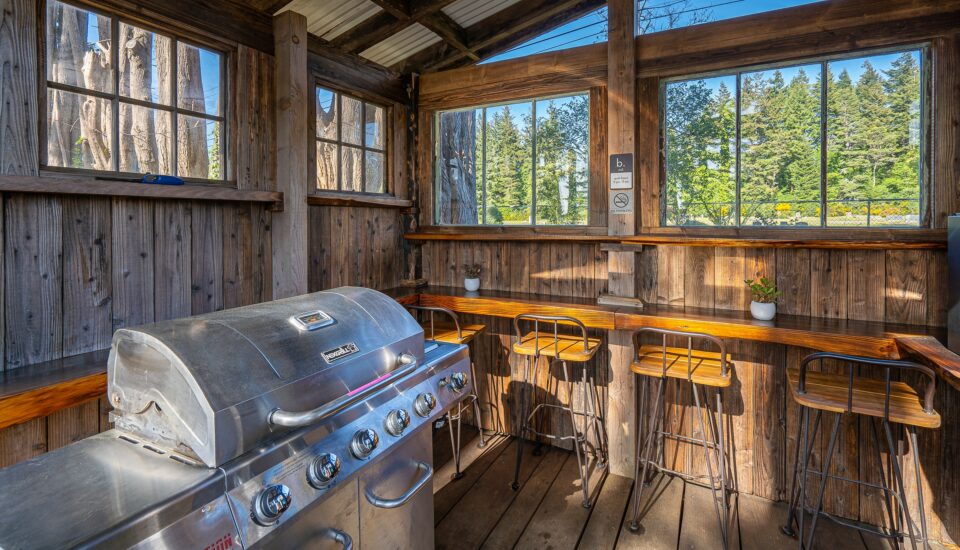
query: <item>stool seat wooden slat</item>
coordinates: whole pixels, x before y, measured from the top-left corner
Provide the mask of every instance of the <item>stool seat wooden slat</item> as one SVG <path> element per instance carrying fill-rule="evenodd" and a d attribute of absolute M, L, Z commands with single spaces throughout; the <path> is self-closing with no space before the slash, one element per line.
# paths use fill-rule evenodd
<path fill-rule="evenodd" d="M 482 324 L 468 324 L 460 325 L 460 332 L 458 337 L 457 326 L 452 323 L 443 323 L 435 322 L 432 327 L 427 323 L 421 324 L 426 339 L 446 343 L 467 345 L 486 329 L 486 325 Z"/>
<path fill-rule="evenodd" d="M 729 387 L 732 379 L 731 373 L 733 365 L 729 363 L 726 373 L 722 373 L 722 362 L 720 353 L 693 349 L 690 352 L 688 365 L 688 350 L 684 348 L 664 348 L 658 345 L 645 345 L 638 350 L 636 359 L 631 363 L 631 370 L 636 374 L 652 377 L 666 377 L 692 381 L 697 384 L 714 387 Z M 666 369 L 664 372 L 664 356 L 666 356 Z"/>
<path fill-rule="evenodd" d="M 559 334 L 555 337 L 559 341 L 555 344 L 553 332 L 529 332 L 512 345 L 513 351 L 519 355 L 532 356 L 538 355 L 548 357 L 554 357 L 564 361 L 579 362 L 585 362 L 591 359 L 600 348 L 601 340 L 597 338 L 587 338 L 585 347 L 583 338 L 578 335 Z"/>

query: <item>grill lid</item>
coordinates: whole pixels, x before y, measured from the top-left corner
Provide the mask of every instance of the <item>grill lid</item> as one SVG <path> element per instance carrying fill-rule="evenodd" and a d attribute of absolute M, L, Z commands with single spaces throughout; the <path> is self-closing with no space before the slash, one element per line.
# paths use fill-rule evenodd
<path fill-rule="evenodd" d="M 344 403 L 361 396 L 376 382 L 387 382 L 410 364 L 397 361 L 401 354 L 410 354 L 419 364 L 423 359 L 423 330 L 403 307 L 379 292 L 362 288 L 343 288 L 193 317 L 120 330 L 114 334 L 108 365 L 109 394 L 117 427 L 197 458 L 209 466 L 217 466 L 246 452 L 285 428 L 268 421 L 273 410 L 306 411 L 327 405 Z"/>

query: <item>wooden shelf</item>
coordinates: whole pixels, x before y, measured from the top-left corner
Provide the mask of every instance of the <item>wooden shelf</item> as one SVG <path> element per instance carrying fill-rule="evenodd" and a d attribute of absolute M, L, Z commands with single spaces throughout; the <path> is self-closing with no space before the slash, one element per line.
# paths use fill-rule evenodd
<path fill-rule="evenodd" d="M 409 208 L 414 205 L 412 200 L 398 198 L 388 195 L 341 192 L 330 192 L 321 192 L 307 197 L 307 204 L 317 206 L 342 206 L 357 207 L 380 208 L 395 208 L 402 209 Z"/>
<path fill-rule="evenodd" d="M 271 211 L 283 211 L 283 193 L 272 191 L 242 190 L 222 185 L 201 185 L 197 184 L 173 185 L 157 185 L 86 178 L 35 176 L 13 176 L 5 175 L 0 177 L 0 192 L 8 192 L 123 197 L 162 199 L 197 200 L 228 202 L 244 202 L 269 203 Z"/>
<path fill-rule="evenodd" d="M 107 390 L 107 379 L 106 374 L 109 351 L 105 349 L 6 371 L 0 378 L 0 429 L 45 416 L 81 403 L 104 396 Z"/>
<path fill-rule="evenodd" d="M 507 228 L 497 232 L 484 232 L 466 231 L 461 233 L 425 231 L 403 235 L 409 241 L 488 241 L 594 243 L 623 245 L 628 248 L 632 246 L 674 246 L 764 248 L 846 249 L 860 250 L 867 249 L 944 249 L 946 245 L 945 231 L 923 231 L 916 233 L 912 230 L 903 230 L 908 233 L 899 236 L 894 232 L 885 232 L 878 234 L 876 239 L 864 238 L 851 239 L 833 238 L 816 238 L 750 237 L 746 236 L 728 237 L 708 237 L 696 235 L 645 234 L 634 236 L 613 236 L 576 233 L 558 233 L 547 230 L 531 231 L 518 228 Z"/>

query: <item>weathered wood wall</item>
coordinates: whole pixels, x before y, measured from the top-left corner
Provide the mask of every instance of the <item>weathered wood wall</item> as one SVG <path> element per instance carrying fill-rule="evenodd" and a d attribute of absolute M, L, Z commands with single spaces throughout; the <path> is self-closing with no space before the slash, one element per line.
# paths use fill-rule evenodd
<path fill-rule="evenodd" d="M 401 214 L 396 209 L 336 206 L 311 206 L 309 213 L 309 288 L 310 292 L 343 286 L 362 286 L 377 289 L 385 289 L 398 286 L 404 277 L 404 268 L 402 252 L 402 227 Z"/>
<path fill-rule="evenodd" d="M 270 214 L 264 205 L 207 201 L 160 200 L 10 193 L 0 194 L 0 238 L 4 250 L 0 260 L 0 347 L 5 370 L 107 347 L 114 329 L 269 300 L 271 283 Z M 37 56 L 36 0 L 9 0 L 0 12 L 0 131 L 0 175 L 38 175 Z M 230 149 L 235 152 L 228 169 L 240 189 L 274 189 L 273 57 L 239 45 L 230 65 L 234 86 Z M 0 431 L 0 468 L 109 428 L 105 399 L 99 399 Z"/>

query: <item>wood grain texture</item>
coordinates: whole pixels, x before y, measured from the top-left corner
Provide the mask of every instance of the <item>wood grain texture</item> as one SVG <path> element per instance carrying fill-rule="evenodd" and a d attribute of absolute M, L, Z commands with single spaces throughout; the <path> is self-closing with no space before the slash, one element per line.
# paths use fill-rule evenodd
<path fill-rule="evenodd" d="M 6 368 L 15 368 L 61 356 L 63 348 L 62 255 L 62 208 L 60 199 L 49 197 L 37 200 L 22 194 L 8 195 L 5 201 L 5 272 L 6 312 Z"/>
<path fill-rule="evenodd" d="M 236 113 L 237 121 L 235 130 L 237 155 L 235 164 L 237 185 L 240 190 L 258 190 L 271 191 L 276 189 L 276 172 L 275 157 L 276 129 L 275 125 L 273 76 L 274 72 L 274 57 L 242 45 L 237 48 L 237 90 Z"/>
<path fill-rule="evenodd" d="M 312 90 L 307 81 L 307 43 L 306 18 L 288 10 L 274 18 L 274 32 L 276 63 L 275 85 L 277 142 L 276 141 L 277 189 L 284 193 L 284 212 L 276 215 L 272 221 L 273 257 L 273 298 L 282 298 L 306 293 L 308 281 L 307 235 L 308 219 L 308 207 L 306 203 L 308 147 L 314 143 L 308 137 L 308 102 L 312 96 Z"/>
<path fill-rule="evenodd" d="M 222 209 L 196 203 L 192 207 L 191 282 L 191 313 L 195 315 L 210 312 L 222 310 L 224 306 L 224 290 L 223 286 L 224 266 L 224 215 Z"/>
<path fill-rule="evenodd" d="M 236 207 L 224 209 L 223 220 L 222 241 L 223 283 L 223 307 L 230 308 L 248 305 L 254 303 L 254 272 L 253 251 L 254 247 L 252 222 L 250 209 L 245 207 Z"/>
<path fill-rule="evenodd" d="M 186 201 L 156 203 L 154 207 L 154 242 L 155 260 L 154 287 L 155 319 L 159 321 L 189 316 L 191 312 L 191 274 L 192 240 L 191 203 Z"/>
<path fill-rule="evenodd" d="M 63 219 L 63 355 L 73 355 L 101 349 L 109 346 L 112 335 L 112 301 L 111 228 L 110 203 L 108 199 L 90 199 L 70 197 L 62 199 Z"/>
<path fill-rule="evenodd" d="M 36 174 L 39 167 L 37 125 L 38 118 L 36 85 L 38 78 L 36 27 L 36 9 L 34 0 L 5 0 L 0 7 L 0 65 L 4 69 L 0 73 L 0 173 L 7 175 L 31 176 Z"/>
<path fill-rule="evenodd" d="M 106 393 L 107 382 L 105 374 L 93 374 L 74 379 L 9 396 L 4 396 L 0 403 L 0 429 L 36 419 L 41 419 L 46 416 L 87 401 L 96 399 Z"/>
<path fill-rule="evenodd" d="M 147 200 L 127 199 L 113 199 L 111 212 L 112 216 L 111 227 L 113 282 L 114 286 L 113 299 L 113 329 L 140 325 L 155 321 L 154 294 L 155 290 L 154 265 L 154 213 L 153 204 Z"/>

